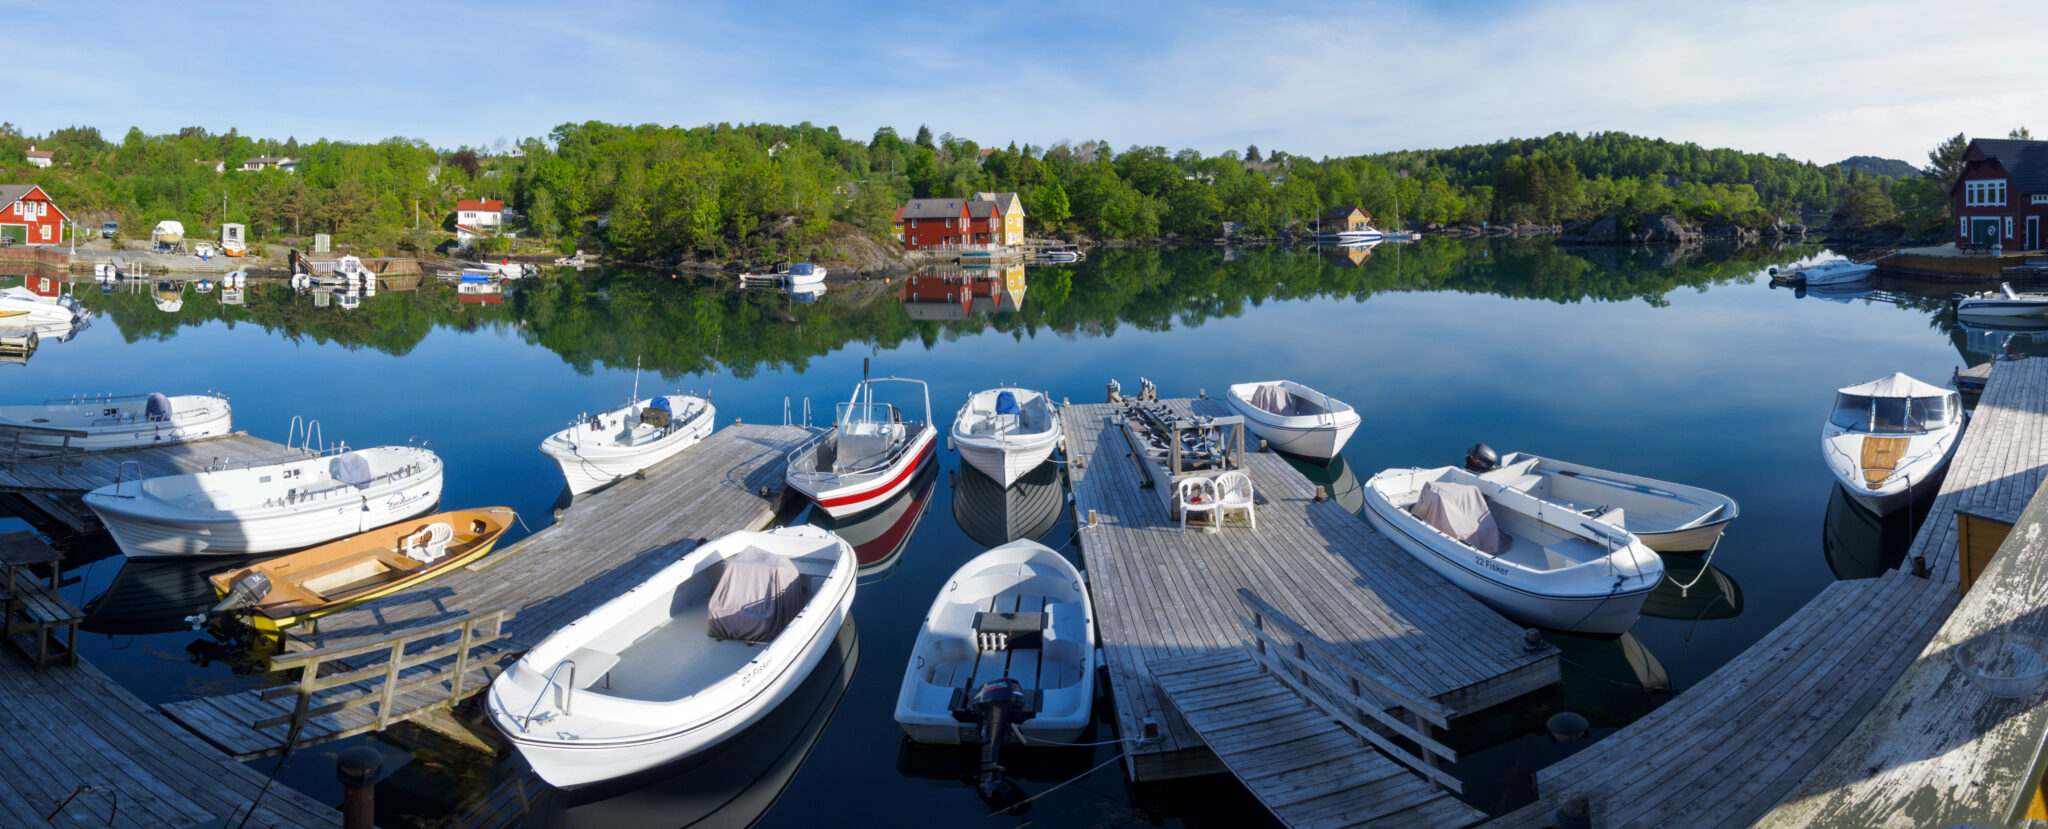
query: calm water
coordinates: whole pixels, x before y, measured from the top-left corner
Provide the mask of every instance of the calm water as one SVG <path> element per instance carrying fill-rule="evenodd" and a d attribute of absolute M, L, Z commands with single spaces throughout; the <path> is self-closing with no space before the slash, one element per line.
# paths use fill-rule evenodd
<path fill-rule="evenodd" d="M 1092 403 L 1112 377 L 1132 390 L 1143 375 L 1172 397 L 1287 376 L 1354 403 L 1366 420 L 1339 466 L 1304 469 L 1356 505 L 1347 485 L 1386 467 L 1454 464 L 1474 441 L 1704 486 L 1736 496 L 1744 508 L 1710 563 L 1673 559 L 1670 574 L 1694 586 L 1660 590 L 1631 634 L 1613 642 L 1555 637 L 1567 658 L 1565 684 L 1457 723 L 1451 735 L 1472 803 L 1496 811 L 1528 802 L 1531 774 L 1564 752 L 1540 735 L 1550 713 L 1577 710 L 1605 735 L 1707 675 L 1838 577 L 1866 576 L 1897 561 L 1914 516 L 1879 523 L 1836 495 L 1813 439 L 1835 388 L 1901 370 L 1931 382 L 2003 348 L 2048 349 L 2048 332 L 1964 330 L 1945 320 L 1939 300 L 1910 296 L 1804 296 L 1767 286 L 1764 267 L 1821 252 L 1814 247 L 1643 254 L 1520 243 L 1429 240 L 1379 249 L 1362 262 L 1279 250 L 1104 251 L 1082 264 L 995 273 L 996 296 L 951 297 L 926 274 L 902 301 L 905 279 L 836 285 L 814 301 L 649 272 L 565 273 L 526 282 L 497 304 L 463 303 L 445 287 L 378 294 L 354 310 L 261 284 L 234 308 L 188 290 L 177 312 L 160 312 L 148 293 L 77 286 L 100 319 L 72 341 L 47 345 L 25 365 L 0 365 L 5 403 L 90 392 L 219 390 L 233 396 L 238 427 L 281 442 L 294 415 L 320 420 L 326 438 L 363 446 L 428 438 L 447 461 L 447 505 L 510 504 L 538 529 L 562 499 L 562 478 L 535 446 L 576 414 L 614 405 L 639 386 L 711 393 L 723 419 L 781 423 L 787 398 L 800 420 L 805 398 L 822 414 L 849 391 L 869 357 L 877 372 L 926 379 L 942 426 L 972 390 L 1013 383 Z M 1005 494 L 982 478 L 961 478 L 957 454 L 942 451 L 940 471 L 878 517 L 838 528 L 865 543 L 854 630 L 792 702 L 716 757 L 547 806 L 545 822 L 560 826 L 809 825 L 855 818 L 1016 825 L 1016 816 L 989 817 L 970 785 L 971 754 L 907 747 L 890 715 L 915 628 L 946 574 L 988 545 L 1022 532 L 1075 555 L 1069 518 L 1042 516 L 1063 497 L 1054 469 Z M 183 628 L 204 570 L 128 567 L 103 538 L 77 544 L 66 594 L 93 607 L 84 655 L 146 700 L 160 702 L 257 684 L 239 642 Z M 1231 784 L 1129 786 L 1107 768 L 1033 802 L 1030 818 L 1053 825 L 1242 824 L 1264 813 Z M 398 769 L 380 790 L 381 826 L 446 815 L 505 774 L 463 754 L 393 736 L 377 744 Z M 1040 794 L 1114 756 L 1103 747 L 1009 756 L 1027 791 Z M 284 765 L 280 780 L 337 802 L 331 759 L 344 744 L 309 748 Z M 20 519 L 0 517 L 0 532 L 24 528 Z"/>

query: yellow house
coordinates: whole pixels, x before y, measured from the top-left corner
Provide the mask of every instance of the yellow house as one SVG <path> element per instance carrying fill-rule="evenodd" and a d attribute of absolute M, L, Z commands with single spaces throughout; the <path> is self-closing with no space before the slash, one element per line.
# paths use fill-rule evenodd
<path fill-rule="evenodd" d="M 1024 241 L 1025 227 L 1024 222 L 1025 212 L 1020 199 L 1015 192 L 1004 192 L 998 193 L 983 192 L 974 194 L 976 201 L 995 202 L 996 212 L 1003 218 L 1000 230 L 996 233 L 992 243 L 1003 245 L 1021 245 Z"/>

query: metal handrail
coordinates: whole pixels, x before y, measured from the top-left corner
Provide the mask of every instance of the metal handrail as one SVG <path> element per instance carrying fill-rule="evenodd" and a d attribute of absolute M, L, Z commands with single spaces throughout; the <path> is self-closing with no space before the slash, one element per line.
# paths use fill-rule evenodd
<path fill-rule="evenodd" d="M 113 497 L 135 498 L 135 495 L 125 495 L 121 493 L 122 486 L 125 482 L 127 470 L 132 466 L 135 468 L 136 478 L 138 485 L 142 479 L 142 470 L 139 461 L 122 461 L 117 470 L 117 476 L 112 493 Z"/>
<path fill-rule="evenodd" d="M 556 677 L 564 666 L 569 667 L 569 681 L 565 688 L 566 692 L 561 707 L 563 716 L 572 716 L 571 705 L 573 698 L 576 665 L 572 659 L 564 658 L 551 669 L 533 704 L 525 716 L 518 718 L 521 733 L 527 733 L 535 712 L 543 701 L 548 690 L 556 684 Z"/>

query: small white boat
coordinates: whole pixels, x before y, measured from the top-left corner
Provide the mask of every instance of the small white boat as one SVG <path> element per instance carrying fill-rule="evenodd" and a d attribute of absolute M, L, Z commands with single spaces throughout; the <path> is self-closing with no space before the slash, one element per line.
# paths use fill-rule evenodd
<path fill-rule="evenodd" d="M 1354 244 L 1377 243 L 1385 240 L 1385 234 L 1369 226 L 1364 228 L 1348 230 L 1331 231 L 1324 234 L 1324 238 L 1339 244 Z"/>
<path fill-rule="evenodd" d="M 1596 519 L 1452 466 L 1433 469 L 1388 469 L 1366 482 L 1367 517 L 1375 527 L 1427 566 L 1509 619 L 1558 631 L 1610 636 L 1627 631 L 1664 575 L 1662 558 L 1608 518 Z"/>
<path fill-rule="evenodd" d="M 1901 372 L 1875 381 L 1839 389 L 1832 414 L 1824 424 L 1821 437 L 1824 459 L 1839 482 L 1862 505 L 1880 517 L 1908 504 L 1916 487 L 1921 488 L 1944 468 L 1955 452 L 1964 423 L 1958 392 L 1922 382 Z"/>
<path fill-rule="evenodd" d="M 1018 540 L 982 553 L 957 570 L 938 595 L 923 622 L 906 669 L 894 716 L 913 741 L 938 744 L 975 744 L 987 741 L 974 700 L 983 687 L 1011 679 L 1027 703 L 995 741 L 1077 741 L 1090 722 L 1094 692 L 1094 634 L 1091 602 L 1079 571 L 1060 554 L 1032 540 Z"/>
<path fill-rule="evenodd" d="M 1464 466 L 1480 477 L 1623 528 L 1655 552 L 1696 553 L 1712 549 L 1728 523 L 1739 515 L 1739 504 L 1730 497 L 1701 488 L 1514 452 L 1499 457 L 1483 443 L 1468 451 Z"/>
<path fill-rule="evenodd" d="M 839 405 L 834 428 L 790 451 L 785 476 L 788 485 L 834 517 L 854 514 L 882 504 L 909 484 L 919 467 L 934 455 L 935 430 L 930 421 L 929 389 L 923 381 L 895 377 L 860 381 L 849 401 Z M 899 407 L 873 401 L 874 384 L 889 382 L 917 385 L 923 396 L 924 412 L 922 420 L 907 420 Z"/>
<path fill-rule="evenodd" d="M 1866 279 L 1876 268 L 1875 264 L 1853 262 L 1846 259 L 1837 259 L 1782 271 L 1775 267 L 1770 268 L 1768 272 L 1772 277 L 1796 284 L 1802 284 L 1809 287 L 1849 283 Z"/>
<path fill-rule="evenodd" d="M 540 450 L 559 464 L 573 494 L 581 494 L 645 470 L 711 435 L 716 408 L 703 398 L 678 394 L 638 400 L 579 420 L 566 429 L 556 432 L 541 443 Z"/>
<path fill-rule="evenodd" d="M 972 393 L 957 415 L 951 429 L 951 441 L 966 461 L 1007 487 L 1045 461 L 1062 440 L 1062 426 L 1054 404 L 1045 393 L 1020 388 L 1005 387 Z"/>
<path fill-rule="evenodd" d="M 2048 315 L 2048 294 L 2016 292 L 2009 283 L 2001 283 L 1999 291 L 1988 291 L 1971 294 L 1957 294 L 1951 299 L 1957 316 L 1982 317 L 2024 317 Z"/>
<path fill-rule="evenodd" d="M 182 309 L 184 284 L 166 280 L 159 280 L 152 293 L 152 301 L 160 311 L 168 313 L 177 313 Z"/>
<path fill-rule="evenodd" d="M 1077 262 L 1083 257 L 1079 249 L 1063 248 L 1053 248 L 1051 249 L 1041 249 L 1036 255 L 1038 260 L 1049 263 L 1070 263 Z"/>
<path fill-rule="evenodd" d="M 788 286 L 809 286 L 823 284 L 827 274 L 827 268 L 806 262 L 792 264 L 789 269 L 781 275 Z"/>
<path fill-rule="evenodd" d="M 94 450 L 117 449 L 186 441 L 218 436 L 232 432 L 232 409 L 226 397 L 199 395 L 166 396 L 159 393 L 85 396 L 45 400 L 41 405 L 0 406 L 0 427 L 13 426 L 86 432 L 86 436 L 70 438 L 70 447 Z M 60 446 L 66 442 L 63 437 L 24 431 L 19 437 L 22 446 Z"/>
<path fill-rule="evenodd" d="M 431 451 L 420 447 L 386 446 L 294 457 L 196 473 L 115 482 L 86 493 L 83 498 L 130 558 L 261 553 L 298 549 L 342 538 L 431 512 L 440 500 L 443 482 L 442 461 Z"/>
<path fill-rule="evenodd" d="M 45 297 L 19 285 L 0 289 L 0 327 L 35 330 L 40 333 L 53 333 L 72 328 L 87 320 L 92 315 L 73 297 L 65 293 L 54 297 Z"/>
<path fill-rule="evenodd" d="M 507 259 L 498 263 L 479 263 L 475 268 L 492 277 L 503 280 L 514 280 L 535 274 L 538 270 L 534 265 L 523 263 L 512 263 Z"/>
<path fill-rule="evenodd" d="M 1250 429 L 1273 448 L 1290 454 L 1326 461 L 1336 455 L 1360 425 L 1360 416 L 1352 406 L 1294 381 L 1276 380 L 1232 385 L 1227 396 L 1229 405 L 1244 418 Z"/>
<path fill-rule="evenodd" d="M 855 596 L 856 568 L 853 548 L 832 533 L 815 527 L 793 526 L 766 532 L 737 532 L 702 546 L 543 640 L 492 683 L 487 699 L 490 717 L 544 781 L 565 788 L 611 779 L 689 756 L 747 728 L 791 694 L 832 646 Z"/>

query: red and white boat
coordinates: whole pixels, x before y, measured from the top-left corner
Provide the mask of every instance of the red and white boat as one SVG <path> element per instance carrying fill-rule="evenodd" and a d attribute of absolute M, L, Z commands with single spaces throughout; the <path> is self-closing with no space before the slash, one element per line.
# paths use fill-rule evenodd
<path fill-rule="evenodd" d="M 934 452 L 935 429 L 931 423 L 928 386 L 923 381 L 896 377 L 861 380 L 849 401 L 839 405 L 834 428 L 790 451 L 785 477 L 790 487 L 810 499 L 832 517 L 848 516 L 882 504 L 909 485 L 925 458 Z M 918 388 L 924 407 L 922 419 L 910 421 L 899 406 L 874 401 L 874 385 L 882 383 L 914 384 Z"/>

